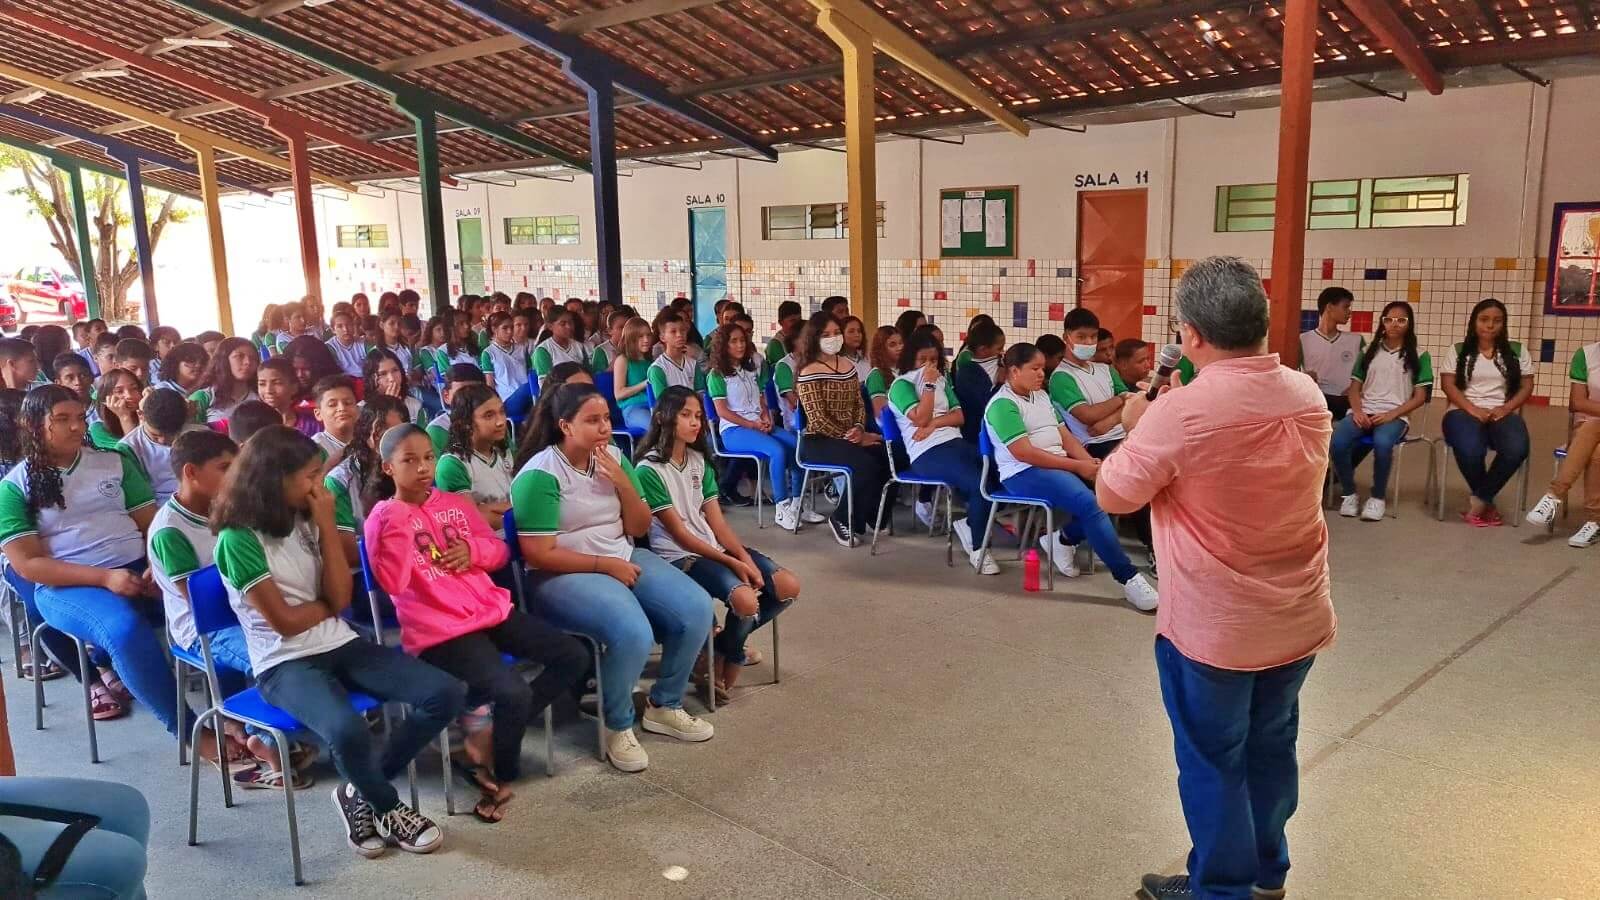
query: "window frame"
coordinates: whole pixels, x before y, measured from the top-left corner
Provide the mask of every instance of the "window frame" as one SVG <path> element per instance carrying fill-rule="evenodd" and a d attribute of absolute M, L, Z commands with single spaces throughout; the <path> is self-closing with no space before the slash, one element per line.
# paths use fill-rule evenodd
<path fill-rule="evenodd" d="M 848 202 L 780 204 L 761 207 L 763 241 L 842 240 L 849 237 Z M 886 201 L 877 201 L 877 238 L 887 237 Z M 774 213 L 780 214 L 785 224 L 773 226 Z M 824 219 L 831 218 L 831 223 L 824 225 L 818 225 L 819 214 Z M 799 224 L 791 224 L 797 215 L 800 219 Z"/>
<path fill-rule="evenodd" d="M 387 223 L 375 223 L 373 224 L 355 224 L 337 225 L 336 230 L 336 247 L 340 249 L 385 249 L 389 247 Z"/>
<path fill-rule="evenodd" d="M 507 246 L 572 246 L 581 244 L 581 218 L 575 214 L 556 215 L 508 216 L 502 218 L 502 235 Z"/>
<path fill-rule="evenodd" d="M 1430 174 L 1318 179 L 1307 184 L 1305 231 L 1340 231 L 1459 227 L 1468 224 L 1470 197 L 1470 173 Z M 1232 227 L 1237 222 L 1270 219 L 1276 214 L 1276 189 L 1271 183 L 1218 184 L 1214 200 L 1213 233 L 1257 233 L 1271 230 L 1271 225 L 1256 221 L 1253 227 Z M 1449 206 L 1380 210 L 1376 208 L 1380 197 L 1447 197 Z M 1452 188 L 1432 190 L 1379 191 L 1380 182 L 1419 181 L 1451 178 Z M 1438 214 L 1450 213 L 1451 222 L 1405 224 L 1387 219 L 1414 214 Z M 1273 186 L 1273 197 L 1235 197 L 1234 191 Z M 1318 186 L 1354 184 L 1355 192 L 1317 194 Z M 1317 209 L 1318 202 L 1354 200 L 1355 209 Z M 1239 204 L 1272 203 L 1272 212 L 1239 209 Z M 1353 216 L 1353 224 L 1326 224 L 1336 220 L 1348 220 Z M 1384 224 L 1373 224 L 1374 216 L 1385 217 Z"/>

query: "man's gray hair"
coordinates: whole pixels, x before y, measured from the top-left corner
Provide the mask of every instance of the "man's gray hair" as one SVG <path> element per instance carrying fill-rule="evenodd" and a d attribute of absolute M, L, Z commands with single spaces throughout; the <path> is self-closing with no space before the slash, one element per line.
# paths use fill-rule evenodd
<path fill-rule="evenodd" d="M 1268 334 L 1269 301 L 1257 269 L 1238 257 L 1213 256 L 1196 262 L 1184 272 L 1177 286 L 1174 299 L 1177 318 L 1192 327 L 1208 343 L 1220 350 L 1230 351 L 1257 349 Z"/>

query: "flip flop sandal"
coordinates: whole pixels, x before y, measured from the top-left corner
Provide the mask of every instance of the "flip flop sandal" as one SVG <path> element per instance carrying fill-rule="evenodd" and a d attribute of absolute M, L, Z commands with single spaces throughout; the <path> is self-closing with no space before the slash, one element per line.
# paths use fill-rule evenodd
<path fill-rule="evenodd" d="M 52 660 L 47 658 L 42 671 L 42 680 L 47 681 L 56 680 L 67 674 L 65 669 Z M 26 680 L 32 680 L 34 676 L 34 664 L 31 659 L 23 664 L 22 669 L 23 673 L 22 677 Z"/>
<path fill-rule="evenodd" d="M 297 773 L 307 768 L 315 762 L 319 754 L 318 748 L 314 745 L 304 742 L 296 741 L 291 743 L 290 756 L 290 765 Z"/>
<path fill-rule="evenodd" d="M 485 824 L 498 824 L 503 821 L 503 811 L 509 800 L 499 800 L 494 796 L 486 793 L 481 795 L 472 810 L 474 817 Z"/>
<path fill-rule="evenodd" d="M 268 766 L 258 764 L 253 768 L 236 773 L 232 777 L 233 783 L 240 788 L 258 790 L 284 790 L 283 772 L 271 770 Z M 292 783 L 295 791 L 303 791 L 315 785 L 315 779 L 308 772 L 294 772 Z"/>
<path fill-rule="evenodd" d="M 92 718 L 96 721 L 105 721 L 117 719 L 127 715 L 128 709 L 112 695 L 110 691 L 99 685 L 91 687 L 91 710 Z"/>
<path fill-rule="evenodd" d="M 130 706 L 133 702 L 133 696 L 118 675 L 113 670 L 106 670 L 100 674 L 100 679 L 105 688 L 120 702 Z"/>

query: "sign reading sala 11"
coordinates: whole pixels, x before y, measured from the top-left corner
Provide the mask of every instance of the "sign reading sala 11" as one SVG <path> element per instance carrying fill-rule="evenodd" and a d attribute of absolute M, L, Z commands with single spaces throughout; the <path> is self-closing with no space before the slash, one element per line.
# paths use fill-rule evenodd
<path fill-rule="evenodd" d="M 1074 179 L 1074 185 L 1075 189 L 1110 187 L 1114 187 L 1129 183 L 1138 186 L 1148 185 L 1150 181 L 1148 170 L 1141 170 L 1134 173 L 1131 181 L 1124 180 L 1120 173 L 1084 173 L 1076 175 Z"/>

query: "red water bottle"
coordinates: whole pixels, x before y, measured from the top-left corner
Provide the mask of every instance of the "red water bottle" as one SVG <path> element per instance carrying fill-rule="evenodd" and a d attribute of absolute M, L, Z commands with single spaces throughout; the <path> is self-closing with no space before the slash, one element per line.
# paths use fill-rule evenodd
<path fill-rule="evenodd" d="M 1040 561 L 1039 552 L 1035 549 L 1031 549 L 1026 553 L 1024 569 L 1024 590 L 1028 592 L 1036 592 L 1040 590 Z"/>

